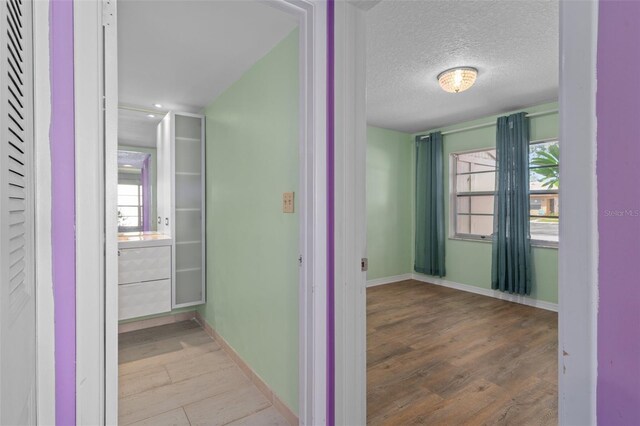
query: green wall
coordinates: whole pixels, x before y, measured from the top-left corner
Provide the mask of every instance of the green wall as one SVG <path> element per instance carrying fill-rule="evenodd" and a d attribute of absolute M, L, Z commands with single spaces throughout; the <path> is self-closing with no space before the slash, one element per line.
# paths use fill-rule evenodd
<path fill-rule="evenodd" d="M 412 273 L 412 226 L 411 203 L 412 193 L 410 189 L 412 174 L 411 160 L 412 156 L 412 139 L 410 134 L 368 126 L 367 135 L 367 158 L 366 162 L 367 202 L 367 254 L 369 261 L 368 280 Z"/>
<path fill-rule="evenodd" d="M 446 267 L 447 275 L 445 279 L 449 281 L 491 289 L 491 246 L 490 242 L 454 240 L 448 237 L 445 244 L 446 254 Z M 558 262 L 557 249 L 549 248 L 534 247 L 532 251 L 534 269 L 532 274 L 533 282 L 531 297 L 537 299 L 549 302 L 557 303 L 558 297 Z M 483 128 L 466 131 L 443 136 L 445 181 L 443 186 L 448 189 L 450 172 L 449 155 L 455 152 L 492 147 L 495 146 L 495 125 Z M 530 140 L 538 140 L 558 137 L 559 127 L 558 113 L 530 118 Z M 451 126 L 437 130 L 445 131 L 463 128 L 494 121 L 505 113 Z M 557 109 L 557 102 L 523 109 L 514 112 L 525 111 L 529 113 Z M 449 219 L 449 202 L 445 206 L 445 217 Z M 449 220 L 447 220 L 446 235 L 449 235 Z M 415 169 L 413 160 L 411 168 Z M 410 210 L 413 216 L 413 205 Z M 412 149 L 412 157 L 416 150 Z M 412 178 L 412 188 L 414 183 Z"/>
<path fill-rule="evenodd" d="M 282 193 L 298 190 L 298 117 L 299 111 L 298 30 L 295 30 L 206 108 L 206 180 L 207 304 L 198 308 L 201 314 L 293 411 L 298 410 L 298 253 L 299 221 L 298 214 L 283 214 L 282 209 Z"/>

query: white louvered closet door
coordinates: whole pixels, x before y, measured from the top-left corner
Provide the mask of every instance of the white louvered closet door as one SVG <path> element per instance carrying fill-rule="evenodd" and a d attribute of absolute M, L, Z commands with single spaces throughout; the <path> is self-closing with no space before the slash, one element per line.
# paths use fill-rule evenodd
<path fill-rule="evenodd" d="M 36 421 L 35 399 L 36 341 L 35 314 L 34 180 L 33 129 L 32 15 L 31 0 L 3 0 L 0 4 L 0 73 L 1 77 L 0 116 L 1 137 L 0 142 L 0 272 L 1 276 L 0 301 L 0 425 L 33 425 Z"/>

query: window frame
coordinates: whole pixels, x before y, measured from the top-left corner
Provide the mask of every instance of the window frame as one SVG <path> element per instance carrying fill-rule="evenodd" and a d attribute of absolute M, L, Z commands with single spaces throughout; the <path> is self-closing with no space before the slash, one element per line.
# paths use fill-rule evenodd
<path fill-rule="evenodd" d="M 559 232 L 558 235 L 558 241 L 540 240 L 531 238 L 531 242 L 532 246 L 538 247 L 553 248 L 557 249 L 559 244 Z M 531 195 L 541 194 L 542 195 L 559 195 L 559 188 L 549 190 L 530 190 L 529 203 L 531 205 Z M 552 138 L 533 140 L 529 142 L 529 146 L 552 142 L 560 143 L 559 139 L 558 137 Z M 560 221 L 560 215 L 555 216 L 549 215 L 543 215 L 533 216 L 529 214 L 530 219 L 533 217 L 558 219 L 558 225 Z M 559 169 L 560 165 L 559 162 L 557 166 L 534 167 L 535 168 L 545 168 L 556 167 Z M 529 170 L 531 170 L 531 166 L 529 163 Z"/>
<path fill-rule="evenodd" d="M 477 234 L 457 233 L 457 212 L 458 202 L 457 181 L 457 163 L 459 155 L 496 150 L 495 146 L 488 147 L 452 152 L 449 155 L 449 193 L 450 197 L 449 202 L 449 239 L 465 241 L 486 242 L 492 242 L 492 235 L 485 236 Z M 559 241 L 552 241 L 535 239 L 531 238 L 531 246 L 538 247 L 556 249 L 558 248 Z M 529 141 L 529 146 L 539 144 L 551 142 L 559 142 L 559 138 L 549 138 Z M 460 193 L 472 196 L 495 196 L 495 190 L 493 191 L 477 191 L 470 193 Z M 551 190 L 540 190 L 530 191 L 530 196 L 536 194 L 559 194 L 559 188 Z M 544 218 L 547 217 L 558 218 L 559 221 L 561 216 L 535 216 Z M 495 214 L 485 214 L 492 217 Z M 484 214 L 477 214 L 477 216 L 483 216 Z"/>
<path fill-rule="evenodd" d="M 476 153 L 495 150 L 495 146 L 475 149 L 449 153 L 450 170 L 449 177 L 450 186 L 449 191 L 450 196 L 449 209 L 450 222 L 449 233 L 449 239 L 473 241 L 488 242 L 492 241 L 491 235 L 485 236 L 477 234 L 457 233 L 457 212 L 458 202 L 457 181 L 457 163 L 459 155 Z M 468 193 L 460 193 L 471 196 L 495 196 L 495 191 L 475 191 Z M 491 216 L 493 219 L 494 213 L 490 214 L 479 214 L 476 216 Z M 495 173 L 495 171 L 478 172 L 481 173 Z"/>
<path fill-rule="evenodd" d="M 116 204 L 119 212 L 121 207 L 132 208 L 138 208 L 138 226 L 118 226 L 118 233 L 135 232 L 142 232 L 144 228 L 143 220 L 142 216 L 143 212 L 142 187 L 142 185 L 138 182 L 132 180 L 129 182 L 126 181 L 122 183 L 120 181 L 117 186 L 123 185 L 136 186 L 138 191 L 138 205 L 126 205 Z M 128 217 L 133 217 L 131 216 L 125 216 Z"/>

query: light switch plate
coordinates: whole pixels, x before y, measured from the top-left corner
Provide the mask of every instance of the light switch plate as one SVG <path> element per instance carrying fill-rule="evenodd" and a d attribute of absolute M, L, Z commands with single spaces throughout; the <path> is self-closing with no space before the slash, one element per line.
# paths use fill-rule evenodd
<path fill-rule="evenodd" d="M 294 213 L 294 192 L 286 192 L 284 193 L 283 194 L 283 213 Z"/>

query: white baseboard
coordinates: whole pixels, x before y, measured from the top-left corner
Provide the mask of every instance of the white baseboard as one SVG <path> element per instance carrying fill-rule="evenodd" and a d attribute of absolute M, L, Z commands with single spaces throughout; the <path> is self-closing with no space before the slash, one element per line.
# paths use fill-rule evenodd
<path fill-rule="evenodd" d="M 539 300 L 529 297 L 511 294 L 498 291 L 450 281 L 437 277 L 429 276 L 417 273 L 411 273 L 400 275 L 380 278 L 366 281 L 366 288 L 382 285 L 390 284 L 411 279 L 427 283 L 451 288 L 495 298 L 547 310 L 551 311 L 558 312 L 558 304 Z"/>
<path fill-rule="evenodd" d="M 539 300 L 529 297 L 501 292 L 496 290 L 478 287 L 449 281 L 438 277 L 434 277 L 416 273 L 411 276 L 415 280 L 427 283 L 451 288 L 459 290 L 487 296 L 503 300 L 530 306 L 551 311 L 558 312 L 558 304 Z"/>
<path fill-rule="evenodd" d="M 408 280 L 413 278 L 413 274 L 408 273 L 406 274 L 398 275 L 389 277 L 385 277 L 376 279 L 368 280 L 366 283 L 366 287 L 370 287 L 388 284 L 394 283 L 396 282 Z"/>

